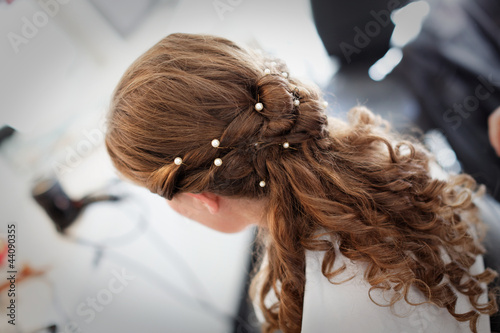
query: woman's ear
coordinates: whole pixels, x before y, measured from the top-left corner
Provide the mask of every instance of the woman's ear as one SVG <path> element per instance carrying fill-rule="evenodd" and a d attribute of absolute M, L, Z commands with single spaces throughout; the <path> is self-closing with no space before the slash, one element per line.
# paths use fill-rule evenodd
<path fill-rule="evenodd" d="M 190 193 L 184 193 L 187 195 L 197 200 L 198 200 L 206 207 L 210 214 L 214 215 L 218 212 L 220 207 L 219 202 L 220 197 L 218 195 L 211 193 L 207 192 L 203 192 L 201 193 L 196 194 Z"/>

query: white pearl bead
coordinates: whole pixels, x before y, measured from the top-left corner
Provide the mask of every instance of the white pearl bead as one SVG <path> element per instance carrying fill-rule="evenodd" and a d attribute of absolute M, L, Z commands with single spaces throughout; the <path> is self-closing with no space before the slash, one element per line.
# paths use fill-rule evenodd
<path fill-rule="evenodd" d="M 263 109 L 263 104 L 259 102 L 260 103 L 256 103 L 255 106 L 255 110 L 260 111 Z"/>
<path fill-rule="evenodd" d="M 222 165 L 222 160 L 220 158 L 216 158 L 214 161 L 214 163 L 217 167 L 218 166 Z"/>
<path fill-rule="evenodd" d="M 213 141 L 212 139 L 211 145 L 215 148 L 219 147 L 220 143 L 220 141 L 216 139 L 214 139 Z"/>
<path fill-rule="evenodd" d="M 300 100 L 299 99 L 295 99 L 293 103 L 294 103 L 295 106 L 299 106 L 300 104 Z"/>
<path fill-rule="evenodd" d="M 269 68 L 267 68 L 264 70 L 264 74 L 266 75 L 269 75 L 271 72 Z"/>
<path fill-rule="evenodd" d="M 266 182 L 263 180 L 259 182 L 259 186 L 261 187 L 265 187 L 266 186 Z"/>
<path fill-rule="evenodd" d="M 288 73 L 286 72 L 282 72 L 282 76 L 286 78 L 288 78 Z"/>
<path fill-rule="evenodd" d="M 290 147 L 289 142 L 285 142 L 284 144 L 283 142 L 283 147 L 286 149 Z"/>
<path fill-rule="evenodd" d="M 327 101 L 323 101 L 323 107 L 326 108 L 328 107 L 328 102 Z"/>
<path fill-rule="evenodd" d="M 177 157 L 174 159 L 174 163 L 177 165 L 181 165 L 182 163 L 182 159 L 181 157 Z"/>
<path fill-rule="evenodd" d="M 273 61 L 272 63 L 271 61 L 271 66 L 275 67 L 277 64 L 277 63 Z"/>

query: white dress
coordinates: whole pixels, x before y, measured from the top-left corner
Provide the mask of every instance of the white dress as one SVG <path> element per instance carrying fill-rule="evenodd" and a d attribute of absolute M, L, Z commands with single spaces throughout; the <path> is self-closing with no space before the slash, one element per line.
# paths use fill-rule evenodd
<path fill-rule="evenodd" d="M 353 279 L 339 284 L 333 284 L 321 273 L 321 265 L 324 253 L 315 251 L 306 251 L 306 281 L 303 306 L 302 333 L 308 333 L 346 332 L 351 333 L 365 332 L 376 333 L 394 332 L 399 333 L 461 333 L 471 332 L 469 328 L 469 322 L 458 322 L 447 310 L 428 304 L 412 306 L 403 300 L 395 304 L 393 308 L 380 306 L 373 303 L 368 294 L 370 286 L 363 278 L 364 268 L 351 262 L 337 250 L 337 257 L 335 261 L 334 269 L 341 267 L 344 262 L 347 268 L 343 273 L 336 277 L 334 281 L 343 281 L 355 274 Z M 478 333 L 490 333 L 489 315 L 481 315 L 477 328 Z M 456 309 L 457 313 L 467 312 L 471 307 L 466 297 L 459 293 Z M 410 291 L 409 296 L 410 301 L 417 303 L 424 301 L 423 295 L 415 289 Z M 482 257 L 478 258 L 470 271 L 475 274 L 482 272 L 484 268 Z M 386 304 L 383 293 L 374 291 L 370 295 L 380 304 Z M 266 305 L 271 305 L 276 299 L 274 294 L 266 296 Z M 264 320 L 259 308 L 257 299 L 255 305 L 257 315 L 259 319 Z M 480 302 L 485 302 L 487 295 L 480 297 Z"/>

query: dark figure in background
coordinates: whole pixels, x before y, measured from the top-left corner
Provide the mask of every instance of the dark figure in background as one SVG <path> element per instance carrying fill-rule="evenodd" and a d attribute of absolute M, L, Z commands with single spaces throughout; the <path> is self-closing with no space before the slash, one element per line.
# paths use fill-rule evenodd
<path fill-rule="evenodd" d="M 390 17 L 391 12 L 407 4 L 409 0 L 367 0 L 345 1 L 311 0 L 311 5 L 317 30 L 329 54 L 338 58 L 343 66 L 350 65 L 369 67 L 387 52 L 394 25 Z"/>

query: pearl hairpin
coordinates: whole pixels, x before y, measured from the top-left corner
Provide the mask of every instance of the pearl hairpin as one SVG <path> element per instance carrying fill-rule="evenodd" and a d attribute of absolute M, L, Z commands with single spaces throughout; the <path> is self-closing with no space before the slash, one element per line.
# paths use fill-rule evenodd
<path fill-rule="evenodd" d="M 288 78 L 288 73 L 287 72 L 283 72 L 281 73 L 284 78 Z"/>
<path fill-rule="evenodd" d="M 174 160 L 174 164 L 179 165 L 183 164 L 182 163 L 182 158 L 180 157 L 176 157 Z"/>
<path fill-rule="evenodd" d="M 300 100 L 299 99 L 295 99 L 293 102 L 293 103 L 295 106 L 299 106 L 300 104 Z"/>
<path fill-rule="evenodd" d="M 263 109 L 263 104 L 259 102 L 260 103 L 256 103 L 255 106 L 255 110 L 260 111 Z"/>
<path fill-rule="evenodd" d="M 266 186 L 266 182 L 263 180 L 262 179 L 259 183 L 260 188 L 261 187 L 265 187 Z"/>
<path fill-rule="evenodd" d="M 271 72 L 269 68 L 267 68 L 264 70 L 264 74 L 266 75 L 269 75 Z"/>
<path fill-rule="evenodd" d="M 328 106 L 328 102 L 327 101 L 323 101 L 323 103 L 322 103 L 324 108 L 327 108 Z"/>
<path fill-rule="evenodd" d="M 211 142 L 211 145 L 215 148 L 219 147 L 220 143 L 221 142 L 217 139 L 213 139 Z M 214 165 L 218 166 L 222 165 L 222 160 L 220 158 L 216 158 L 214 161 Z"/>
<path fill-rule="evenodd" d="M 290 146 L 289 142 L 284 142 L 283 144 L 283 148 L 287 149 L 287 148 L 291 147 Z"/>
<path fill-rule="evenodd" d="M 271 66 L 275 67 L 277 64 L 277 63 L 273 61 L 272 63 L 271 61 Z"/>

